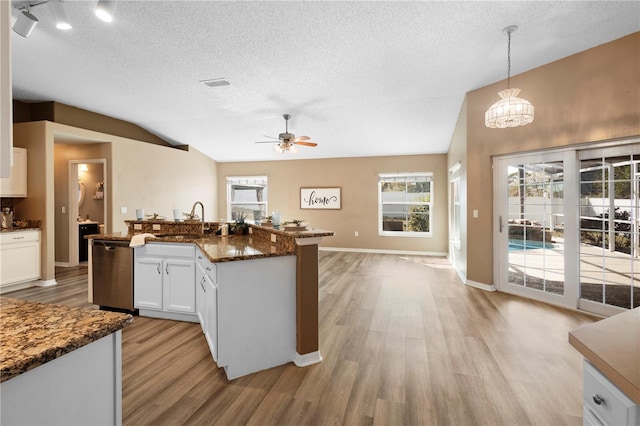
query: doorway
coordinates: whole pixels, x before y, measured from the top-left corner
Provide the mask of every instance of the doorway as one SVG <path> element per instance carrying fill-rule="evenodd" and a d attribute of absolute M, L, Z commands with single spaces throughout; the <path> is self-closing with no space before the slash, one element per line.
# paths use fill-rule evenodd
<path fill-rule="evenodd" d="M 502 291 L 573 309 L 580 309 L 607 316 L 640 306 L 639 220 L 640 216 L 640 144 L 638 140 L 591 149 L 571 149 L 502 157 L 494 159 L 494 209 L 496 216 L 496 231 L 494 235 L 494 272 L 497 288 Z"/>
<path fill-rule="evenodd" d="M 80 263 L 81 245 L 80 226 L 96 225 L 90 229 L 97 229 L 97 234 L 101 231 L 105 232 L 108 228 L 107 217 L 107 204 L 108 200 L 106 159 L 69 160 L 69 245 L 69 266 L 76 266 Z M 83 256 L 83 260 L 87 258 Z"/>

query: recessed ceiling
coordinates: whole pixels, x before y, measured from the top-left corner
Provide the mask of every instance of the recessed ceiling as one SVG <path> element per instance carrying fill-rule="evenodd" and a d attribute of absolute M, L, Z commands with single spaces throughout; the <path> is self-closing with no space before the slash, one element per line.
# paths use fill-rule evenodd
<path fill-rule="evenodd" d="M 519 1 L 313 2 L 119 1 L 114 21 L 108 25 L 93 16 L 94 1 L 68 1 L 63 3 L 74 28 L 68 32 L 56 29 L 46 4 L 30 10 L 40 21 L 28 40 L 12 33 L 13 98 L 28 101 L 55 101 L 133 122 L 172 143 L 190 145 L 220 162 L 290 159 L 446 153 L 466 92 L 506 78 L 506 37 L 501 30 L 508 25 L 519 25 L 512 37 L 512 71 L 514 75 L 640 30 L 640 1 Z M 276 154 L 270 145 L 253 143 L 284 132 L 283 112 L 292 115 L 288 129 L 297 135 L 307 135 L 319 144 L 317 148 L 300 147 L 298 154 Z M 208 88 L 201 81 L 224 77 L 231 86 Z"/>

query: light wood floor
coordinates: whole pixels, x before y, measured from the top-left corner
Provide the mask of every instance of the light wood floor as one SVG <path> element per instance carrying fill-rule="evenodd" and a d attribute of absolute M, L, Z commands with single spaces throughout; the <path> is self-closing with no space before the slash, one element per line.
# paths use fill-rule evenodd
<path fill-rule="evenodd" d="M 138 317 L 123 333 L 123 425 L 239 424 L 268 425 L 344 424 L 349 425 L 582 425 L 582 357 L 567 342 L 567 332 L 595 320 L 591 317 L 500 293 L 492 293 L 464 286 L 445 258 L 335 252 L 320 252 L 320 349 L 325 361 L 304 369 L 288 364 L 229 382 L 213 362 L 199 325 Z M 56 269 L 58 287 L 21 290 L 5 296 L 76 306 L 86 306 L 86 267 Z"/>

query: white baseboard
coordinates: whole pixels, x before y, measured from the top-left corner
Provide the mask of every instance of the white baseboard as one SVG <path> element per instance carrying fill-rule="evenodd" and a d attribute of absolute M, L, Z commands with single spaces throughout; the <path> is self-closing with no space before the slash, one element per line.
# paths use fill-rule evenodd
<path fill-rule="evenodd" d="M 464 284 L 469 286 L 483 290 L 492 292 L 497 291 L 495 285 L 491 284 L 486 284 L 473 281 L 469 280 L 463 280 Z"/>
<path fill-rule="evenodd" d="M 322 362 L 323 359 L 319 351 L 315 351 L 317 352 L 313 352 L 301 355 L 296 352 L 295 356 L 293 360 L 294 364 L 299 367 L 304 367 L 318 363 Z"/>
<path fill-rule="evenodd" d="M 56 262 L 58 261 L 54 262 L 54 266 L 59 267 L 70 267 L 70 263 L 68 262 Z"/>
<path fill-rule="evenodd" d="M 465 284 L 467 283 L 467 281 L 466 277 L 462 271 L 456 268 L 455 269 L 455 270 L 462 282 Z"/>
<path fill-rule="evenodd" d="M 36 286 L 43 287 L 53 286 L 57 285 L 57 283 L 55 279 L 51 279 L 49 280 L 40 280 L 35 283 Z"/>
<path fill-rule="evenodd" d="M 319 247 L 319 251 L 327 251 L 350 252 L 375 253 L 380 254 L 412 255 L 425 256 L 440 257 L 444 257 L 448 256 L 448 253 L 444 252 L 411 251 L 399 250 L 372 249 L 358 248 L 327 247 Z"/>

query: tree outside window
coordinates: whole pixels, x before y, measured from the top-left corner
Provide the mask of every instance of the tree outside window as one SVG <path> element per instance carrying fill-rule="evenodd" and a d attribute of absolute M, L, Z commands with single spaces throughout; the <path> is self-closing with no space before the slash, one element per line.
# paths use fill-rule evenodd
<path fill-rule="evenodd" d="M 412 236 L 431 236 L 432 186 L 432 173 L 408 173 L 406 174 L 383 174 L 379 176 L 379 231 L 379 235 Z"/>

